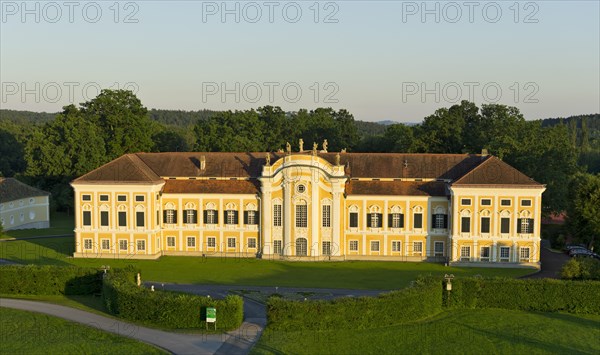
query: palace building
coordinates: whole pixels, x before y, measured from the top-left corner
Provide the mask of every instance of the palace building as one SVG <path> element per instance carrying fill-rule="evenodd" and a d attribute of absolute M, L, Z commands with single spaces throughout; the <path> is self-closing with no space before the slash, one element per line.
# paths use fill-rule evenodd
<path fill-rule="evenodd" d="M 285 153 L 227 153 L 217 152 L 127 154 L 73 181 L 76 211 L 76 257 L 139 258 L 157 258 L 163 255 L 256 257 L 291 260 L 362 260 L 435 261 L 460 264 L 519 266 L 539 267 L 541 200 L 545 187 L 494 156 L 459 154 L 330 153 L 326 149 L 292 152 L 289 143 Z"/>

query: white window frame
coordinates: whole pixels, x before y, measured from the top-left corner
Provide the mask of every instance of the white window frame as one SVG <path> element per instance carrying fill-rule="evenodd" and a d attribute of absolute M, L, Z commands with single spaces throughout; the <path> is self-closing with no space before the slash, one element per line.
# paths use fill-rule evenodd
<path fill-rule="evenodd" d="M 423 252 L 423 242 L 421 241 L 415 241 L 417 242 L 413 242 L 413 254 L 422 254 Z"/>
<path fill-rule="evenodd" d="M 273 226 L 276 227 L 281 227 L 282 225 L 282 204 L 274 204 L 273 207 Z"/>
<path fill-rule="evenodd" d="M 444 241 L 434 241 L 434 256 L 444 256 L 445 246 L 445 245 Z M 437 251 L 437 246 L 439 245 L 443 246 L 440 248 L 442 249 L 441 252 Z"/>
<path fill-rule="evenodd" d="M 354 251 L 358 252 L 358 240 L 350 240 L 349 243 L 349 251 Z"/>
<path fill-rule="evenodd" d="M 235 249 L 237 244 L 236 238 L 234 237 L 227 237 L 227 249 Z"/>
<path fill-rule="evenodd" d="M 331 205 L 327 204 L 323 205 L 322 206 L 322 227 L 326 228 L 330 228 L 331 226 Z"/>
<path fill-rule="evenodd" d="M 491 260 L 491 250 L 490 246 L 481 246 L 480 249 L 480 260 L 482 261 L 486 261 L 486 262 Z M 484 253 L 484 250 L 488 250 L 487 251 L 487 256 L 484 256 L 486 253 Z"/>
<path fill-rule="evenodd" d="M 519 253 L 520 261 L 523 262 L 530 262 L 530 255 L 531 255 L 529 247 L 520 247 L 519 249 Z"/>
<path fill-rule="evenodd" d="M 167 236 L 167 247 L 175 247 L 176 245 L 176 240 L 175 236 Z"/>
<path fill-rule="evenodd" d="M 207 248 L 216 248 L 216 237 L 207 237 Z"/>
<path fill-rule="evenodd" d="M 393 240 L 392 243 L 392 252 L 401 252 L 402 250 L 402 242 L 399 240 Z"/>
<path fill-rule="evenodd" d="M 273 243 L 273 253 L 278 255 L 282 255 L 283 250 L 282 241 L 280 240 L 274 240 Z"/>
<path fill-rule="evenodd" d="M 306 204 L 298 204 L 294 207 L 296 207 L 296 216 L 295 227 L 298 228 L 307 228 L 308 226 L 308 208 Z"/>
<path fill-rule="evenodd" d="M 460 253 L 460 260 L 463 261 L 470 261 L 471 259 L 471 246 L 461 246 Z"/>
<path fill-rule="evenodd" d="M 186 247 L 189 248 L 196 248 L 196 237 L 192 236 L 187 236 L 186 241 Z"/>
<path fill-rule="evenodd" d="M 248 248 L 251 249 L 256 249 L 257 247 L 257 239 L 253 237 L 247 239 L 248 243 Z"/>
<path fill-rule="evenodd" d="M 101 239 L 101 249 L 104 250 L 110 250 L 110 239 Z"/>
<path fill-rule="evenodd" d="M 119 250 L 122 251 L 127 251 L 128 249 L 128 240 L 126 239 L 119 239 Z"/>
<path fill-rule="evenodd" d="M 509 262 L 510 260 L 510 249 L 512 248 L 505 246 L 501 246 L 499 249 L 499 258 L 501 262 Z M 506 251 L 506 256 L 503 256 L 503 252 Z"/>
<path fill-rule="evenodd" d="M 380 251 L 380 241 L 376 240 L 378 241 L 370 241 L 370 250 L 371 252 L 375 252 L 379 253 Z"/>
<path fill-rule="evenodd" d="M 136 243 L 136 250 L 139 251 L 146 251 L 146 245 L 145 240 L 137 240 Z"/>
<path fill-rule="evenodd" d="M 93 248 L 93 242 L 91 238 L 87 238 L 83 240 L 84 242 L 84 246 L 83 244 L 84 250 L 92 250 Z"/>
<path fill-rule="evenodd" d="M 331 255 L 331 241 L 323 241 L 322 244 L 322 255 L 329 256 Z"/>

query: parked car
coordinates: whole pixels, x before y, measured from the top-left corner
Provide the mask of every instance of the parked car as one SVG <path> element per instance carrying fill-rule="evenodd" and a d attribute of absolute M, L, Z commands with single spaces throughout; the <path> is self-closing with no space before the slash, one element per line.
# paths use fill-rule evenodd
<path fill-rule="evenodd" d="M 573 253 L 581 253 L 592 252 L 586 248 L 582 247 L 574 247 L 570 249 L 567 252 L 571 257 Z"/>
<path fill-rule="evenodd" d="M 566 253 L 568 253 L 573 249 L 585 249 L 587 250 L 586 246 L 581 244 L 572 244 L 570 245 L 566 245 L 565 248 L 564 247 Z"/>
<path fill-rule="evenodd" d="M 585 249 L 573 249 L 569 252 L 569 256 L 574 257 L 594 257 L 595 253 L 589 250 Z"/>

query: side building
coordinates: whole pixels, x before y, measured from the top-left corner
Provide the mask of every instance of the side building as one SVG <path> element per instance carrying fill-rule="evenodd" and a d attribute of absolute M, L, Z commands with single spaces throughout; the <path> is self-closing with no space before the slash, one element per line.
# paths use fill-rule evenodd
<path fill-rule="evenodd" d="M 125 155 L 73 181 L 76 211 L 76 257 L 139 258 L 156 258 L 165 255 L 261 257 L 294 260 L 360 260 L 439 261 L 460 264 L 539 267 L 541 199 L 544 187 L 494 156 L 458 154 L 330 153 L 314 149 L 310 151 L 279 153 L 141 153 Z"/>
<path fill-rule="evenodd" d="M 50 224 L 49 205 L 49 199 L 50 193 L 35 188 L 21 182 L 13 178 L 6 178 L 0 177 L 0 222 L 3 226 L 4 230 L 27 229 L 32 228 L 49 228 Z"/>

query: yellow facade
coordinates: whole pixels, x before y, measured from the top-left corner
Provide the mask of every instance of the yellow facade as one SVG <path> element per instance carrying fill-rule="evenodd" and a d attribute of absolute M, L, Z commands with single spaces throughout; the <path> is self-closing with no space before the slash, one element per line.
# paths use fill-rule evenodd
<path fill-rule="evenodd" d="M 154 258 L 167 255 L 254 257 L 296 260 L 370 260 L 429 261 L 505 265 L 539 265 L 539 238 L 542 188 L 503 187 L 499 188 L 454 186 L 448 181 L 436 181 L 448 187 L 444 195 L 428 194 L 410 195 L 361 192 L 358 188 L 348 192 L 351 181 L 343 164 L 335 164 L 314 154 L 285 154 L 275 161 L 262 166 L 255 194 L 242 191 L 216 192 L 173 191 L 167 188 L 168 184 L 189 183 L 192 188 L 206 184 L 237 184 L 252 178 L 164 176 L 150 183 L 92 183 L 80 178 L 73 183 L 76 199 L 76 257 L 141 258 Z M 387 179 L 392 184 L 424 184 L 421 179 Z M 379 184 L 380 178 L 360 178 L 361 182 L 375 181 Z"/>

